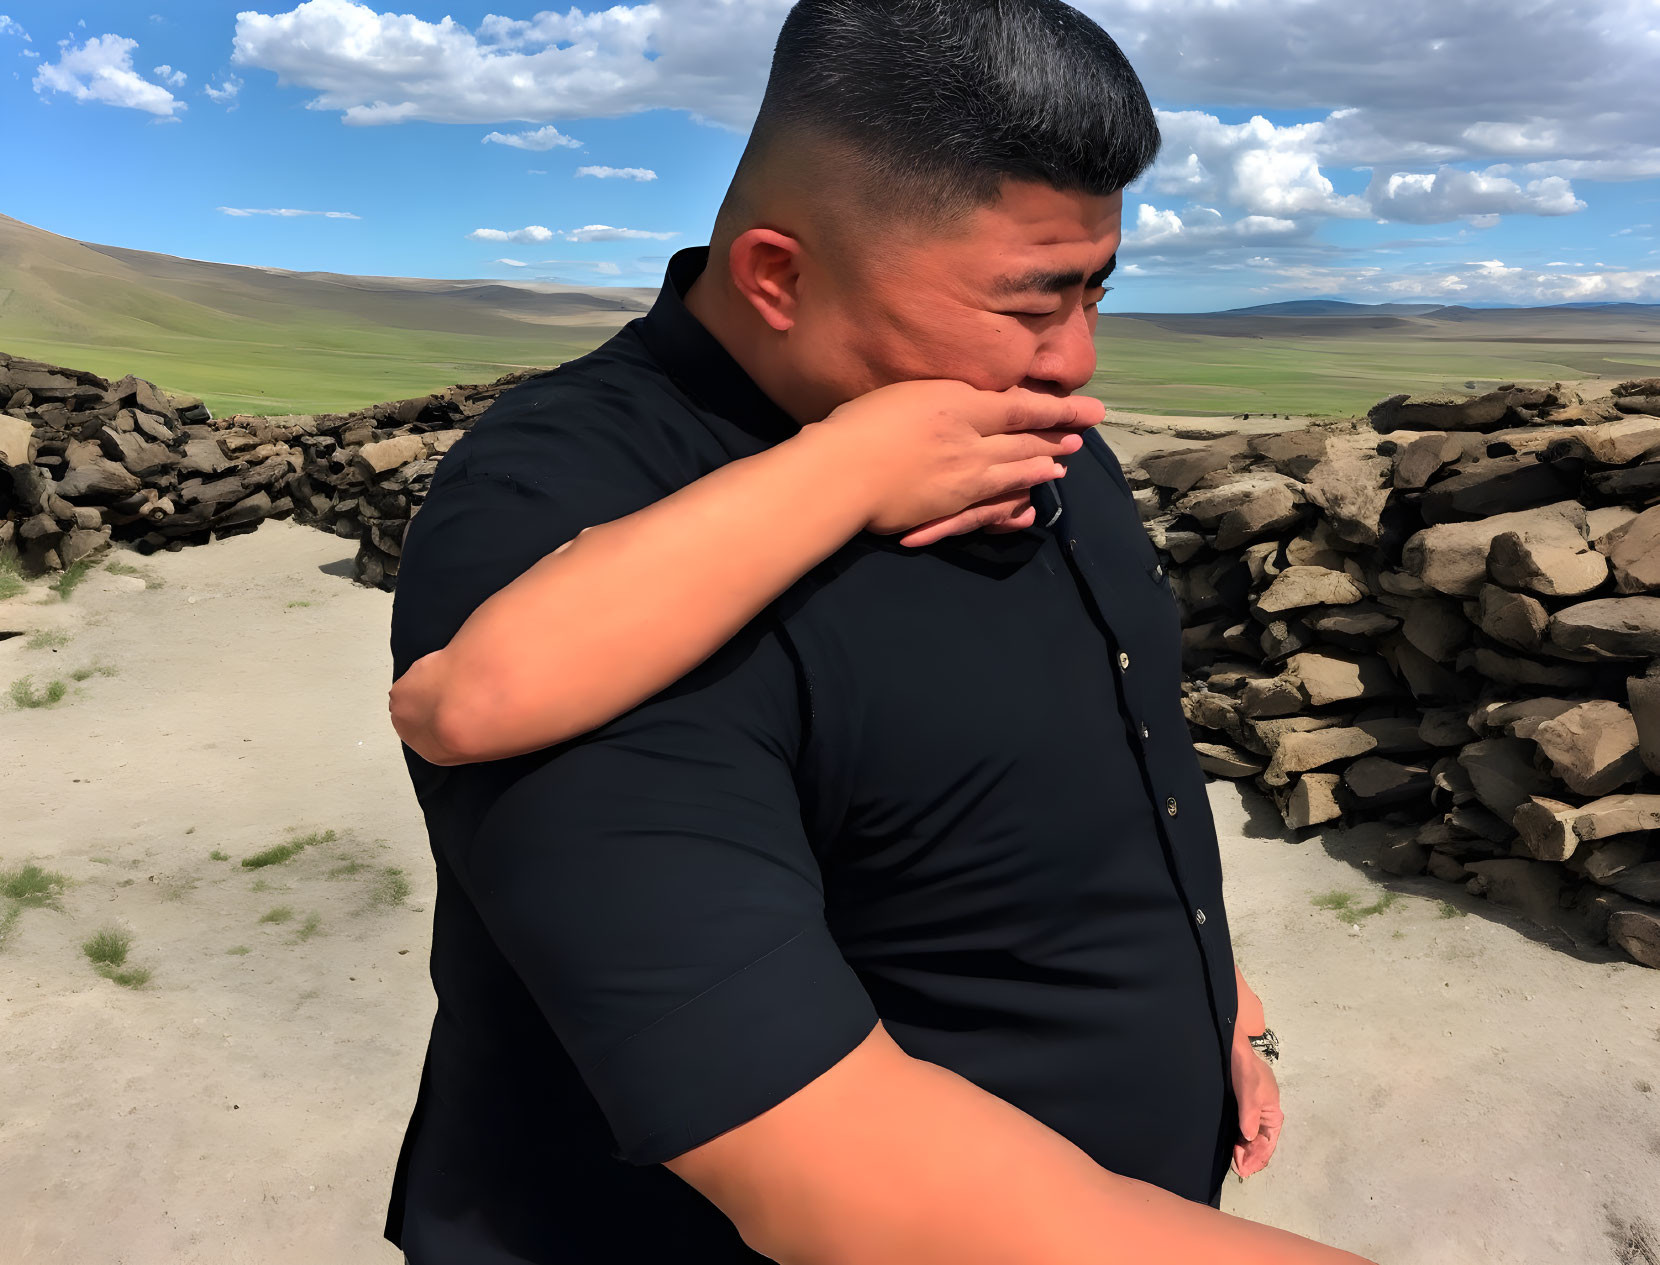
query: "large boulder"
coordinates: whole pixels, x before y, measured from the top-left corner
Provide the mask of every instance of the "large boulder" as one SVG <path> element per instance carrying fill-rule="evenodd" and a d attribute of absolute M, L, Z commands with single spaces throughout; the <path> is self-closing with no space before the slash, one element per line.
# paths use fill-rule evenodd
<path fill-rule="evenodd" d="M 1418 503 L 1425 522 L 1432 524 L 1477 519 L 1561 501 L 1578 495 L 1578 483 L 1562 465 L 1541 462 L 1534 454 L 1519 454 L 1474 462 L 1450 478 L 1429 486 L 1421 495 Z"/>
<path fill-rule="evenodd" d="M 1608 561 L 1582 538 L 1569 539 L 1565 532 L 1559 540 L 1530 537 L 1518 531 L 1507 531 L 1495 536 L 1489 548 L 1488 572 L 1495 582 L 1513 591 L 1528 591 L 1545 597 L 1565 597 L 1582 596 L 1597 588 L 1608 576 Z"/>
<path fill-rule="evenodd" d="M 1612 569 L 1617 590 L 1624 594 L 1636 594 L 1660 590 L 1660 506 L 1655 505 L 1596 540 L 1597 549 L 1608 556 Z"/>
<path fill-rule="evenodd" d="M 1478 625 L 1482 631 L 1499 642 L 1525 652 L 1534 653 L 1540 651 L 1549 621 L 1549 614 L 1541 602 L 1529 595 L 1511 592 L 1492 583 L 1482 587 L 1478 596 Z"/>
<path fill-rule="evenodd" d="M 1258 610 L 1277 612 L 1305 607 L 1349 604 L 1360 601 L 1365 595 L 1365 589 L 1346 573 L 1313 566 L 1289 566 L 1279 573 L 1267 589 L 1256 601 Z"/>
<path fill-rule="evenodd" d="M 1323 510 L 1334 531 L 1342 540 L 1359 545 L 1377 544 L 1381 516 L 1389 497 L 1391 464 L 1388 458 L 1357 453 L 1351 450 L 1335 450 L 1310 471 L 1305 481 L 1307 499 Z"/>
<path fill-rule="evenodd" d="M 1439 524 L 1425 528 L 1409 538 L 1402 549 L 1402 567 L 1442 594 L 1473 598 L 1488 579 L 1488 558 L 1493 539 L 1507 532 L 1516 532 L 1525 542 L 1577 550 L 1586 543 L 1586 518 L 1584 509 L 1577 501 L 1565 501 L 1533 509 L 1495 515 L 1485 520 Z"/>
<path fill-rule="evenodd" d="M 1478 799 L 1504 823 L 1511 824 L 1518 808 L 1532 796 L 1546 796 L 1555 786 L 1553 779 L 1534 765 L 1534 743 L 1514 738 L 1491 738 L 1468 744 L 1459 754 L 1458 760 L 1468 774 Z"/>
<path fill-rule="evenodd" d="M 1536 856 L 1571 856 L 1580 844 L 1640 832 L 1650 832 L 1660 829 L 1660 794 L 1623 793 L 1605 797 L 1577 807 L 1553 799 L 1543 792 L 1532 792 L 1526 802 L 1531 801 L 1532 807 L 1518 806 L 1515 812 L 1515 824 L 1529 850 Z"/>
<path fill-rule="evenodd" d="M 1393 396 L 1373 407 L 1368 414 L 1369 423 L 1378 431 L 1490 431 L 1531 422 L 1537 410 L 1562 402 L 1562 396 L 1550 389 L 1518 389 L 1513 387 L 1462 400 L 1431 400 L 1415 401 L 1408 395 Z"/>
<path fill-rule="evenodd" d="M 1630 678 L 1627 682 L 1627 698 L 1638 732 L 1640 758 L 1651 773 L 1660 774 L 1660 675 L 1651 672 L 1648 676 Z"/>
<path fill-rule="evenodd" d="M 1603 796 L 1640 779 L 1645 771 L 1638 754 L 1638 731 L 1631 713 L 1615 702 L 1600 699 L 1579 704 L 1539 723 L 1531 736 L 1551 763 L 1554 774 L 1565 782 L 1573 793 L 1586 796 Z"/>
<path fill-rule="evenodd" d="M 1639 659 L 1660 657 L 1660 596 L 1631 596 L 1599 599 L 1570 606 L 1553 615 L 1548 630 L 1550 644 L 1569 652 L 1582 652 L 1602 658 Z"/>
<path fill-rule="evenodd" d="M 1660 968 L 1660 912 L 1623 910 L 1612 914 L 1608 924 L 1608 939 L 1631 956 L 1633 960 L 1645 966 Z"/>
<path fill-rule="evenodd" d="M 1377 739 L 1362 729 L 1351 727 L 1341 727 L 1286 733 L 1280 738 L 1274 750 L 1272 761 L 1262 777 L 1271 786 L 1286 786 L 1295 775 L 1368 753 L 1378 747 Z"/>
<path fill-rule="evenodd" d="M 1307 703 L 1317 707 L 1364 697 L 1373 698 L 1395 693 L 1395 682 L 1383 660 L 1370 656 L 1359 656 L 1309 651 L 1291 655 L 1287 663 L 1287 674 L 1294 679 Z"/>
<path fill-rule="evenodd" d="M 1292 526 L 1302 519 L 1300 507 L 1305 500 L 1299 484 L 1279 474 L 1261 473 L 1239 477 L 1217 487 L 1194 490 L 1176 502 L 1177 511 L 1191 515 L 1204 526 L 1215 531 L 1214 545 L 1218 550 L 1227 551 Z"/>

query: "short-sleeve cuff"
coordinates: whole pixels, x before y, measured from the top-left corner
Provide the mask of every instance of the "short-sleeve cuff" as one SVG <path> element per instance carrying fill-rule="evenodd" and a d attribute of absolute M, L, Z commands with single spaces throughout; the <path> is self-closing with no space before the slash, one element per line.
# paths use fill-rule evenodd
<path fill-rule="evenodd" d="M 612 1157 L 637 1165 L 660 1164 L 756 1117 L 798 1091 L 850 1053 L 873 1029 L 879 1017 L 865 990 L 821 920 L 626 1040 L 585 1074 L 587 1082 L 609 1122 L 618 1145 Z"/>

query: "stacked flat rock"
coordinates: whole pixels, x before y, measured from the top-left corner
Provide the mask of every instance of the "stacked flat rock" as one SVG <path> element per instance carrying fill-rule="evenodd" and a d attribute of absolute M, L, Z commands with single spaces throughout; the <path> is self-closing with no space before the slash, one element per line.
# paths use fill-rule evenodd
<path fill-rule="evenodd" d="M 213 418 L 198 398 L 167 392 L 131 375 L 120 380 L 0 354 L 0 548 L 14 548 L 31 575 L 66 569 L 115 541 L 129 542 L 141 553 L 175 549 L 256 529 L 266 519 L 294 518 L 359 542 L 356 579 L 388 590 L 394 585 L 404 528 L 425 494 L 438 459 L 503 390 L 533 375 L 519 372 L 483 386 L 456 386 L 433 395 L 379 404 L 351 414 Z"/>
<path fill-rule="evenodd" d="M 1126 470 L 1183 616 L 1184 705 L 1201 763 L 1214 776 L 1250 779 L 1271 795 L 1291 828 L 1376 818 L 1393 827 L 1377 864 L 1395 874 L 1430 874 L 1509 906 L 1581 943 L 1609 942 L 1640 963 L 1660 968 L 1660 378 L 1619 384 L 1609 396 L 1588 400 L 1565 388 L 1503 388 L 1471 399 L 1386 399 L 1364 419 L 1275 435 L 1231 436 L 1146 455 Z"/>

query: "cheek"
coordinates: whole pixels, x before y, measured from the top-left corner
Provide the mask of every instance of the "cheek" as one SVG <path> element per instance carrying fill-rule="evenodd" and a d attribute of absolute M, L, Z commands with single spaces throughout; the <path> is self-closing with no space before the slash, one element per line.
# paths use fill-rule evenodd
<path fill-rule="evenodd" d="M 950 320 L 898 319 L 883 326 L 872 323 L 863 332 L 871 354 L 882 364 L 891 380 L 941 377 L 960 380 L 985 390 L 1003 390 L 1025 379 L 1037 345 L 1033 334 L 1017 323 L 986 314 L 969 312 Z"/>

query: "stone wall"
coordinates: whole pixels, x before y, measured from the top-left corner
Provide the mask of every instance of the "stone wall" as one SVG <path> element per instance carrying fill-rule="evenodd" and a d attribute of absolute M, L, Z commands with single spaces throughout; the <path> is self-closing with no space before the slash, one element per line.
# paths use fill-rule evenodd
<path fill-rule="evenodd" d="M 1660 968 L 1660 378 L 1622 384 L 1607 398 L 1584 402 L 1570 391 L 1507 388 L 1470 400 L 1387 399 L 1361 420 L 1254 438 L 1231 436 L 1145 456 L 1126 470 L 1184 616 L 1184 703 L 1202 765 L 1213 775 L 1250 779 L 1272 796 L 1292 829 L 1377 817 L 1394 827 L 1376 863 L 1394 874 L 1430 874 L 1510 906 L 1582 943 L 1612 942 L 1640 963 Z M 32 573 L 69 567 L 118 539 L 144 552 L 203 543 L 290 516 L 358 542 L 357 580 L 391 590 L 407 522 L 421 504 L 439 459 L 503 390 L 530 373 L 340 415 L 213 419 L 201 403 L 128 376 L 121 381 L 0 355 L 0 548 L 15 547 Z"/>
<path fill-rule="evenodd" d="M 1618 385 L 1609 397 L 1585 402 L 1571 391 L 1503 389 L 1466 401 L 1387 399 L 1364 421 L 1251 438 L 1237 436 L 1146 455 L 1126 470 L 1184 616 L 1184 705 L 1202 763 L 1211 774 L 1255 781 L 1294 829 L 1375 817 L 1395 826 L 1377 864 L 1396 874 L 1430 874 L 1510 906 L 1582 943 L 1610 942 L 1643 964 L 1660 967 L 1660 378 Z"/>
<path fill-rule="evenodd" d="M 145 554 L 254 530 L 264 519 L 293 517 L 358 542 L 357 579 L 389 590 L 393 586 L 405 524 L 420 503 L 439 458 L 504 389 L 534 375 L 521 372 L 482 386 L 459 386 L 425 397 L 383 403 L 351 414 L 213 418 L 197 398 L 168 393 L 132 376 L 113 382 L 93 374 L 0 354 L 0 548 L 14 546 L 30 574 L 65 569 L 116 539 Z"/>

